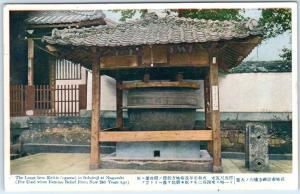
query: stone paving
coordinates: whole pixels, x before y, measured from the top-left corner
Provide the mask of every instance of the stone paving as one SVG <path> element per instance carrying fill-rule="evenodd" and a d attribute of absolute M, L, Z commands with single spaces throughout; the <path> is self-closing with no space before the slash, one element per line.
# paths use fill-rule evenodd
<path fill-rule="evenodd" d="M 170 174 L 177 173 L 175 174 L 192 173 L 200 173 L 198 172 L 172 171 L 146 170 L 122 169 L 107 169 L 89 170 L 89 154 L 75 153 L 41 153 L 29 156 L 28 156 L 13 160 L 11 160 L 11 174 L 151 174 Z M 247 170 L 244 165 L 244 160 L 234 159 L 223 159 L 223 173 L 252 173 Z M 270 160 L 270 170 L 267 172 L 262 173 L 290 173 L 292 170 L 292 160 Z"/>

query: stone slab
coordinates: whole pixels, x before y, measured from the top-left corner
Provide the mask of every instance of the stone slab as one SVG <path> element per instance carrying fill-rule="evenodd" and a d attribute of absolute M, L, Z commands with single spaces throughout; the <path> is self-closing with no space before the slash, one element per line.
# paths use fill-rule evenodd
<path fill-rule="evenodd" d="M 195 159 L 200 158 L 200 142 L 135 142 L 127 143 L 121 142 L 116 144 L 116 156 L 120 158 L 127 159 L 143 159 L 148 160 L 160 158 L 161 159 L 175 159 L 179 160 L 190 159 Z"/>
<path fill-rule="evenodd" d="M 212 170 L 212 159 L 208 160 L 202 159 L 199 157 L 197 161 L 197 159 L 185 160 L 170 160 L 158 159 L 148 160 L 135 159 L 127 160 L 121 159 L 117 157 L 113 154 L 110 155 L 105 157 L 101 157 L 100 168 L 103 169 L 123 169 L 146 170 L 155 170 L 178 171 L 185 171 L 190 172 L 188 171 L 197 172 L 211 172 Z"/>

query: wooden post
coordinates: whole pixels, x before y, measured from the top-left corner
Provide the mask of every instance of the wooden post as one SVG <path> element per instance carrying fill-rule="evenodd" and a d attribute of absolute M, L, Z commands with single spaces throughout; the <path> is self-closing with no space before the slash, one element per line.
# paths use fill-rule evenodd
<path fill-rule="evenodd" d="M 217 55 L 215 52 L 211 52 L 210 55 L 210 67 L 209 74 L 210 96 L 210 106 L 211 114 L 210 112 L 211 125 L 213 136 L 213 172 L 222 172 L 221 155 L 221 139 L 220 124 L 220 120 L 219 99 L 219 93 L 218 74 L 218 70 Z"/>
<path fill-rule="evenodd" d="M 122 85 L 122 81 L 121 81 L 117 79 L 116 82 L 116 126 L 117 128 L 122 129 L 123 127 L 123 112 L 122 108 L 123 104 L 123 91 L 121 87 Z"/>
<path fill-rule="evenodd" d="M 80 84 L 79 87 L 79 110 L 86 110 L 87 106 L 87 85 L 85 84 Z"/>
<path fill-rule="evenodd" d="M 92 73 L 92 107 L 91 128 L 91 142 L 90 163 L 90 169 L 98 169 L 100 164 L 99 139 L 99 133 L 101 129 L 100 124 L 100 109 L 101 91 L 101 87 L 100 66 L 100 58 L 99 53 L 98 53 L 96 48 L 93 48 L 93 52 Z"/>
<path fill-rule="evenodd" d="M 34 115 L 35 103 L 35 86 L 31 85 L 27 85 L 25 88 L 25 109 L 26 115 L 30 116 Z"/>
<path fill-rule="evenodd" d="M 210 103 L 210 90 L 209 79 L 209 75 L 208 73 L 205 77 L 204 82 L 204 96 L 205 114 L 205 128 L 211 130 L 211 123 L 210 114 L 211 110 Z M 213 148 L 212 141 L 209 141 L 207 145 L 207 149 L 210 155 L 213 155 Z"/>
<path fill-rule="evenodd" d="M 50 70 L 49 72 L 50 82 L 50 86 L 51 90 L 50 88 L 51 102 L 51 112 L 54 113 L 55 111 L 55 96 L 56 80 L 56 59 L 51 56 L 49 56 L 49 66 Z"/>
<path fill-rule="evenodd" d="M 32 38 L 28 38 L 28 85 L 31 86 L 34 84 L 34 40 Z"/>
<path fill-rule="evenodd" d="M 51 56 L 49 56 L 48 65 L 49 63 L 49 75 L 50 79 L 49 81 L 50 85 L 55 85 L 56 83 L 56 62 L 55 58 L 54 58 Z"/>

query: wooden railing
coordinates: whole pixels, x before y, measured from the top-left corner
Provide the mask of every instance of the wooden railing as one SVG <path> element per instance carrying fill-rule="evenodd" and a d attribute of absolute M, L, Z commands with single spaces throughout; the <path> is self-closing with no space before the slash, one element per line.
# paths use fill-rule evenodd
<path fill-rule="evenodd" d="M 15 85 L 10 85 L 10 116 L 22 116 L 26 115 L 43 116 L 74 116 L 79 115 L 80 109 L 86 109 L 86 98 L 87 92 L 86 85 L 37 85 L 33 86 Z"/>

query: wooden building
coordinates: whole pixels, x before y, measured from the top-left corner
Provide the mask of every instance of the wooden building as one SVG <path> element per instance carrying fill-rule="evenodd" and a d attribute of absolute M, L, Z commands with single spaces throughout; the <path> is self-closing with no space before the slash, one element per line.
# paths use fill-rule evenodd
<path fill-rule="evenodd" d="M 147 15 L 142 19 L 111 26 L 101 26 L 86 28 L 71 28 L 52 31 L 52 35 L 43 37 L 44 46 L 54 55 L 83 65 L 93 71 L 93 105 L 91 127 L 91 145 L 90 168 L 98 168 L 100 163 L 99 142 L 139 142 L 172 141 L 208 141 L 208 150 L 213 158 L 213 172 L 222 172 L 221 155 L 220 118 L 219 103 L 218 71 L 227 71 L 231 68 L 236 66 L 261 42 L 263 31 L 257 24 L 256 20 L 242 21 L 217 21 L 182 18 L 171 16 L 159 18 L 156 14 L 152 13 Z M 122 90 L 133 87 L 155 87 L 159 86 L 176 87 L 198 87 L 194 84 L 185 80 L 204 80 L 205 86 L 205 129 L 198 129 L 166 131 L 128 131 L 123 127 Z M 101 90 L 100 75 L 107 75 L 116 79 L 117 102 L 117 111 L 116 128 L 110 129 L 100 129 L 100 106 Z M 125 82 L 135 80 L 134 84 Z"/>
<path fill-rule="evenodd" d="M 36 11 L 14 11 L 10 13 L 11 19 L 10 27 L 12 32 L 10 37 L 11 41 L 11 77 L 20 77 L 27 73 L 27 79 L 12 81 L 10 86 L 11 90 L 11 116 L 40 115 L 74 115 L 79 114 L 80 104 L 79 96 L 84 96 L 82 102 L 86 101 L 86 82 L 80 86 L 75 82 L 85 77 L 87 80 L 87 73 L 81 64 L 68 61 L 63 58 L 57 58 L 42 45 L 41 38 L 44 36 L 51 35 L 53 29 L 76 28 L 104 25 L 109 25 L 114 26 L 115 22 L 106 18 L 102 10 L 62 10 L 44 11 L 38 10 Z M 27 54 L 27 61 L 21 58 Z M 18 73 L 20 71 L 23 73 Z"/>

